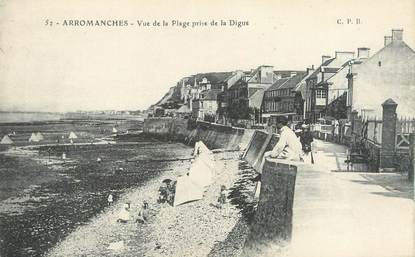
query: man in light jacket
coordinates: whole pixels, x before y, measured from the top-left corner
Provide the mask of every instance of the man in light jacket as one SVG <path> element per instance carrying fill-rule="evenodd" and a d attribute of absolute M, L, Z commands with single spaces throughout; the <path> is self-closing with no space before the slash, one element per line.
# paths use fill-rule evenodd
<path fill-rule="evenodd" d="M 289 120 L 283 116 L 277 120 L 277 127 L 280 133 L 280 136 L 278 142 L 272 150 L 265 153 L 258 171 L 260 174 L 252 180 L 257 182 L 254 191 L 254 198 L 260 197 L 259 195 L 261 184 L 261 176 L 266 157 L 267 158 L 272 158 L 283 159 L 291 161 L 301 161 L 303 153 L 302 149 L 302 145 L 299 138 L 296 135 L 292 129 L 287 126 Z"/>
<path fill-rule="evenodd" d="M 287 125 L 288 121 L 286 117 L 283 116 L 278 118 L 277 127 L 280 132 L 280 137 L 278 142 L 275 146 L 273 150 L 269 151 L 264 154 L 264 159 L 268 157 L 281 159 L 285 159 L 293 161 L 300 161 L 302 158 L 302 145 L 299 139 L 293 131 Z"/>

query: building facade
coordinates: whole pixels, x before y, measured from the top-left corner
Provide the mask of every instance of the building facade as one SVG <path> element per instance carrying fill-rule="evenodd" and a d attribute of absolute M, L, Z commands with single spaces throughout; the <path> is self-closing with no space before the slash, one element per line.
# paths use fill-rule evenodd
<path fill-rule="evenodd" d="M 381 117 L 382 112 L 381 105 L 386 99 L 392 98 L 398 105 L 397 113 L 400 115 L 413 117 L 415 114 L 414 108 L 415 98 L 415 52 L 403 40 L 403 29 L 394 29 L 391 36 L 386 36 L 384 40 L 384 47 L 370 57 L 364 62 L 350 69 L 348 75 L 349 99 L 350 109 L 363 113 L 368 116 L 374 116 Z"/>
<path fill-rule="evenodd" d="M 296 98 L 296 94 L 295 89 L 298 83 L 299 83 L 307 76 L 307 72 L 301 71 L 303 72 L 292 72 L 290 77 L 278 79 L 272 86 L 265 90 L 262 109 L 262 115 L 263 121 L 270 124 L 274 124 L 278 116 L 286 116 L 291 120 L 298 121 L 298 115 L 301 114 L 301 107 L 297 103 Z"/>
<path fill-rule="evenodd" d="M 272 66 L 263 65 L 254 70 L 249 74 L 245 75 L 235 82 L 235 84 L 228 88 L 225 99 L 227 108 L 227 117 L 235 122 L 244 121 L 254 124 L 263 123 L 262 116 L 262 107 L 265 90 L 267 89 L 279 79 L 283 77 L 289 77 L 292 71 L 274 71 Z"/>
<path fill-rule="evenodd" d="M 322 56 L 322 64 L 306 79 L 305 108 L 305 118 L 312 122 L 316 122 L 318 118 L 326 116 L 328 103 L 328 93 L 329 85 L 327 81 L 336 74 L 341 67 L 347 62 L 354 58 L 354 52 L 336 51 L 334 59 L 329 56 Z"/>
<path fill-rule="evenodd" d="M 193 100 L 192 105 L 192 118 L 198 120 L 204 120 L 212 122 L 216 122 L 217 118 L 218 104 L 218 96 L 220 92 L 220 90 L 210 89 L 202 91 L 198 99 Z"/>

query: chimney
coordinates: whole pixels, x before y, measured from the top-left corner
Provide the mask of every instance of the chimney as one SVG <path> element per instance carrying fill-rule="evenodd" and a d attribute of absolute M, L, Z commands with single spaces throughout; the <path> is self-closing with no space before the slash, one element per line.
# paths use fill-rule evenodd
<path fill-rule="evenodd" d="M 392 29 L 392 41 L 402 41 L 403 39 L 403 29 Z"/>
<path fill-rule="evenodd" d="M 384 46 L 385 46 L 389 45 L 392 41 L 392 36 L 384 36 Z"/>
<path fill-rule="evenodd" d="M 332 58 L 330 57 L 332 56 L 323 55 L 322 58 L 322 64 L 326 61 Z"/>
<path fill-rule="evenodd" d="M 273 66 L 269 66 L 264 65 L 260 66 L 260 83 L 273 83 Z"/>
<path fill-rule="evenodd" d="M 358 54 L 357 58 L 361 59 L 364 58 L 369 58 L 370 48 L 364 47 L 360 47 L 362 48 L 358 48 Z"/>
<path fill-rule="evenodd" d="M 307 68 L 307 69 L 306 72 L 307 70 L 307 75 L 310 75 L 314 70 L 314 65 L 312 65 L 311 68 Z"/>
<path fill-rule="evenodd" d="M 340 51 L 336 51 L 335 54 L 336 62 L 340 64 L 338 65 L 341 65 L 354 58 L 354 52 Z"/>

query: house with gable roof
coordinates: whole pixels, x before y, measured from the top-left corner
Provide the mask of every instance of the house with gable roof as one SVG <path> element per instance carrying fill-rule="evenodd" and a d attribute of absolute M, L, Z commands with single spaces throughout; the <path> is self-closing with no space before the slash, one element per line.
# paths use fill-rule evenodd
<path fill-rule="evenodd" d="M 415 116 L 414 106 L 415 100 L 415 51 L 403 41 L 403 29 L 392 29 L 392 36 L 385 36 L 384 41 L 384 47 L 360 64 L 353 66 L 349 70 L 348 77 L 349 99 L 348 104 L 350 110 L 358 112 L 367 116 L 374 116 L 381 117 L 382 113 L 382 103 L 391 98 L 398 104 L 397 113 L 402 116 L 411 117 Z"/>
<path fill-rule="evenodd" d="M 264 93 L 269 87 L 279 79 L 283 77 L 289 77 L 292 71 L 274 71 L 273 66 L 263 65 L 243 76 L 231 86 L 228 89 L 226 93 L 227 118 L 232 120 L 234 124 L 243 121 L 254 124 L 258 123 L 262 123 L 261 111 Z"/>
<path fill-rule="evenodd" d="M 302 105 L 299 105 L 296 98 L 296 92 L 295 90 L 300 82 L 304 81 L 304 79 L 312 72 L 309 70 L 306 71 L 292 72 L 290 77 L 287 77 L 279 79 L 270 87 L 265 91 L 262 109 L 262 117 L 264 123 L 273 124 L 275 123 L 278 116 L 286 116 L 290 120 L 295 121 L 299 121 L 298 115 L 301 115 L 302 109 Z"/>
<path fill-rule="evenodd" d="M 195 119 L 202 120 L 206 120 L 211 122 L 215 122 L 217 118 L 218 102 L 218 96 L 220 92 L 220 90 L 214 89 L 208 89 L 210 90 L 205 90 L 200 93 L 199 99 L 194 100 L 192 103 L 192 117 Z"/>
<path fill-rule="evenodd" d="M 327 81 L 327 100 L 326 115 L 332 117 L 336 119 L 348 119 L 350 111 L 348 102 L 350 102 L 348 74 L 359 65 L 366 61 L 370 55 L 370 48 L 365 47 L 357 48 L 357 57 L 348 61 L 341 66 L 337 72 L 331 77 Z"/>
<path fill-rule="evenodd" d="M 327 80 L 334 76 L 345 63 L 354 58 L 354 52 L 340 51 L 336 51 L 334 59 L 330 56 L 323 55 L 321 65 L 306 79 L 305 92 L 304 96 L 305 98 L 305 118 L 312 122 L 316 122 L 317 119 L 326 116 L 327 107 L 328 103 L 328 85 Z"/>
<path fill-rule="evenodd" d="M 198 74 L 193 77 L 194 84 L 193 91 L 191 91 L 190 100 L 190 104 L 192 111 L 192 118 L 202 120 L 208 119 L 210 121 L 214 121 L 218 120 L 217 113 L 220 106 L 219 95 L 227 85 L 227 81 L 234 76 L 234 72 L 213 72 L 209 73 Z"/>

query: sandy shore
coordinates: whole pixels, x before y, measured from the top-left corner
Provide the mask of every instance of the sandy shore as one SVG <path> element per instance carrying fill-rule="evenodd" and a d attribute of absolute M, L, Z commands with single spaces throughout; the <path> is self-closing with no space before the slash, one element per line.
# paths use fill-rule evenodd
<path fill-rule="evenodd" d="M 213 183 L 208 189 L 202 200 L 173 207 L 167 204 L 157 204 L 158 188 L 162 180 L 168 178 L 172 179 L 187 172 L 190 166 L 189 161 L 171 163 L 171 170 L 167 170 L 159 177 L 149 181 L 143 186 L 139 188 L 131 189 L 122 195 L 115 205 L 107 208 L 88 223 L 78 228 L 48 252 L 47 256 L 207 256 L 215 246 L 224 241 L 240 220 L 241 216 L 239 209 L 228 202 L 223 208 L 218 208 L 211 205 L 216 204 L 221 184 L 230 188 L 240 176 L 238 165 L 238 152 L 226 152 L 222 153 L 215 153 L 215 165 L 216 175 Z M 150 214 L 149 222 L 145 224 L 135 223 L 143 199 L 150 203 Z M 126 201 L 131 203 L 131 221 L 125 224 L 116 223 L 117 215 Z M 108 250 L 109 246 L 114 243 L 118 244 L 120 250 Z M 236 248 L 235 252 L 241 250 Z"/>

